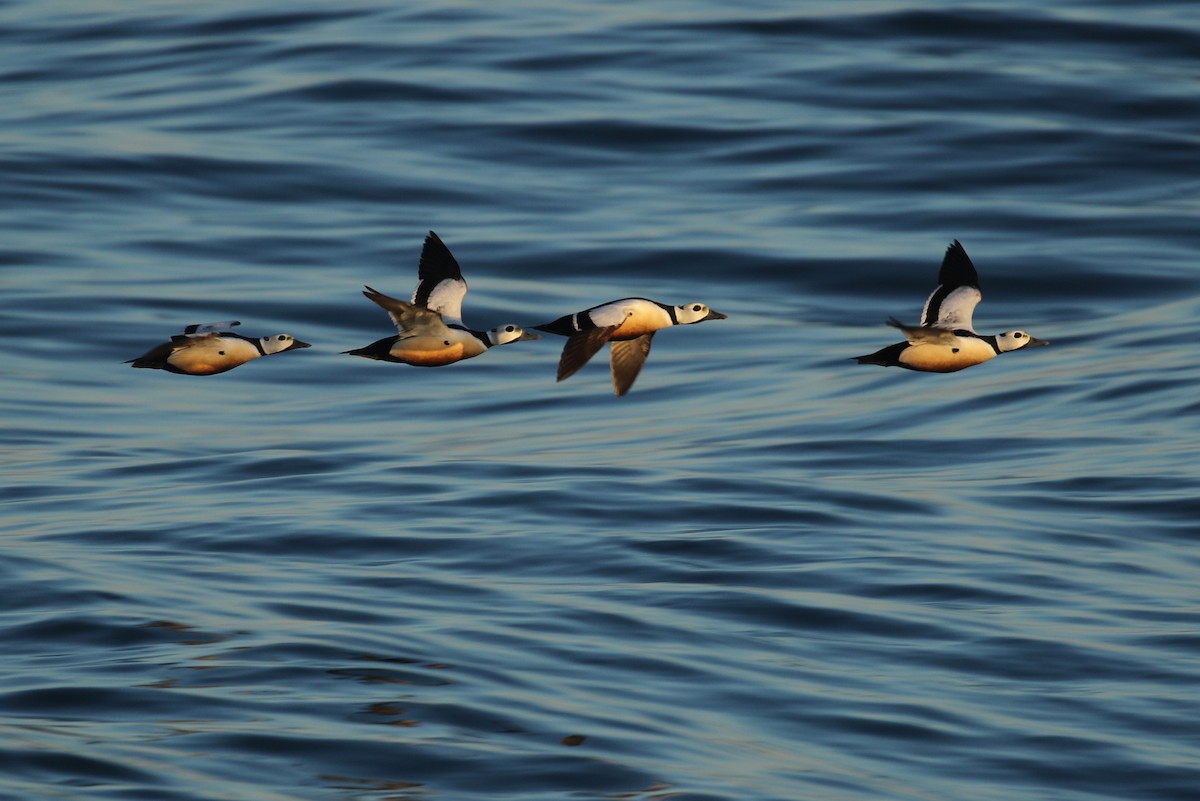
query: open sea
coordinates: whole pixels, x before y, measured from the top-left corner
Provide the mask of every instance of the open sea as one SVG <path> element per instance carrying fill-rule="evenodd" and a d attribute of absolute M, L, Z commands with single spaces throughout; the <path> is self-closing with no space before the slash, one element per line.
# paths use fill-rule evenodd
<path fill-rule="evenodd" d="M 266 2 L 0 2 L 0 334 L 0 801 L 1196 801 L 1200 789 L 1200 4 L 1107 0 L 919 3 L 899 0 Z M 634 390 L 615 398 L 604 350 L 568 382 L 554 381 L 562 337 L 517 343 L 450 367 L 422 369 L 341 355 L 396 331 L 361 286 L 407 298 L 429 229 L 450 245 L 472 287 L 463 311 L 473 327 L 539 323 L 622 296 L 708 304 L 729 318 L 661 332 Z M 981 273 L 977 331 L 1025 330 L 1052 343 L 945 376 L 858 364 L 851 359 L 899 340 L 887 317 L 916 322 L 952 240 L 961 240 Z M 202 379 L 124 365 L 189 324 L 234 319 L 250 337 L 287 332 L 314 345 Z"/>

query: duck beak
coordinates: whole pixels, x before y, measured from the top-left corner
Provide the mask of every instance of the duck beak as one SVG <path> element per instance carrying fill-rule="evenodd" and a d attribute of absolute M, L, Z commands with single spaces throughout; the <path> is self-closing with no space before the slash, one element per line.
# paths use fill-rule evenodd
<path fill-rule="evenodd" d="M 728 319 L 728 315 L 710 309 L 709 314 L 700 321 L 717 320 Z"/>
<path fill-rule="evenodd" d="M 538 334 L 524 329 L 522 335 L 515 341 L 519 341 L 540 340 L 542 337 Z"/>
<path fill-rule="evenodd" d="M 1026 347 L 1035 346 L 1045 346 L 1050 344 L 1050 342 L 1046 340 L 1038 339 L 1034 337 L 1030 336 Z"/>
<path fill-rule="evenodd" d="M 299 349 L 312 347 L 310 343 L 303 342 L 297 339 L 293 339 L 293 344 L 287 349 Z"/>

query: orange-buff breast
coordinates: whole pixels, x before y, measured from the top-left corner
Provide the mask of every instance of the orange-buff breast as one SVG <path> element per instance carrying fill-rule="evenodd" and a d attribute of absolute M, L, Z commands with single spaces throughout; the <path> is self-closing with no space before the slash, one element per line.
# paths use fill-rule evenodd
<path fill-rule="evenodd" d="M 397 352 L 393 349 L 393 355 L 411 365 L 418 366 L 442 366 L 454 363 L 464 358 L 464 349 L 462 344 L 457 343 L 449 346 L 434 347 L 422 346 L 415 347 L 407 346 Z"/>
<path fill-rule="evenodd" d="M 210 375 L 219 373 L 229 369 L 227 365 L 217 365 L 209 363 L 197 363 L 187 366 L 190 373 L 197 375 Z"/>
<path fill-rule="evenodd" d="M 610 338 L 614 340 L 630 340 L 660 330 L 665 326 L 656 321 L 650 320 L 634 315 L 624 321 Z"/>
<path fill-rule="evenodd" d="M 986 361 L 994 357 L 995 353 L 990 347 L 965 349 L 958 349 L 945 345 L 914 345 L 904 351 L 900 357 L 902 363 L 916 369 L 929 372 L 954 372 Z"/>

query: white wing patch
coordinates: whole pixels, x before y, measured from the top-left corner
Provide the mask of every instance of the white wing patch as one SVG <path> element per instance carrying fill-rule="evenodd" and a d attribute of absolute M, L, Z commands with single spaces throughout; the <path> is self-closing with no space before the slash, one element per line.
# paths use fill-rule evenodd
<path fill-rule="evenodd" d="M 586 313 L 593 324 L 599 327 L 620 326 L 636 311 L 635 304 L 636 299 L 623 299 L 591 308 Z"/>
<path fill-rule="evenodd" d="M 463 326 L 461 307 L 467 292 L 467 285 L 464 279 L 448 278 L 437 282 L 428 292 L 424 307 L 440 315 L 447 324 Z M 421 282 L 413 294 L 413 303 L 421 306 L 420 299 L 425 293 L 423 291 L 425 282 Z"/>
<path fill-rule="evenodd" d="M 974 332 L 972 319 L 974 310 L 982 298 L 982 292 L 975 286 L 959 286 L 949 290 L 940 284 L 927 300 L 922 313 L 921 322 L 923 326 L 951 330 L 965 330 Z"/>

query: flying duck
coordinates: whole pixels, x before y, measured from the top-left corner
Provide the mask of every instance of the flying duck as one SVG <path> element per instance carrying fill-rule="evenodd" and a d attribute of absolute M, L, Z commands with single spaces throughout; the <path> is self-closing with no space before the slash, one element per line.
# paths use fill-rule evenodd
<path fill-rule="evenodd" d="M 468 329 L 462 322 L 461 305 L 468 289 L 459 265 L 447 247 L 434 232 L 430 231 L 425 240 L 419 263 L 418 282 L 410 302 L 391 297 L 367 286 L 362 294 L 386 310 L 398 330 L 398 335 L 380 339 L 369 345 L 345 353 L 371 359 L 420 366 L 443 366 L 480 355 L 492 347 L 517 341 L 541 339 L 538 335 L 511 324 L 484 331 Z"/>
<path fill-rule="evenodd" d="M 174 373 L 190 375 L 211 375 L 225 372 L 262 356 L 310 347 L 310 345 L 287 334 L 278 334 L 255 339 L 225 330 L 240 325 L 240 321 L 224 321 L 187 326 L 182 333 L 171 337 L 170 341 L 161 344 L 139 357 L 126 362 L 136 368 L 162 369 Z"/>
<path fill-rule="evenodd" d="M 650 351 L 652 338 L 658 330 L 677 325 L 686 325 L 711 320 L 727 319 L 727 315 L 718 312 L 699 302 L 673 306 L 642 298 L 627 298 L 610 302 L 559 318 L 549 323 L 533 326 L 537 330 L 568 337 L 558 365 L 557 380 L 562 381 L 574 374 L 607 342 L 611 347 L 611 369 L 615 394 L 621 396 L 628 392 L 641 370 Z"/>
<path fill-rule="evenodd" d="M 920 325 L 910 326 L 890 317 L 888 324 L 901 330 L 907 341 L 894 344 L 868 355 L 856 357 L 857 363 L 899 367 L 924 372 L 954 372 L 989 360 L 1001 353 L 1031 346 L 1042 346 L 1050 343 L 1035 338 L 1020 329 L 993 335 L 979 335 L 972 328 L 973 311 L 982 298 L 976 269 L 959 241 L 955 240 L 947 249 L 939 275 L 939 284 L 924 304 Z"/>

